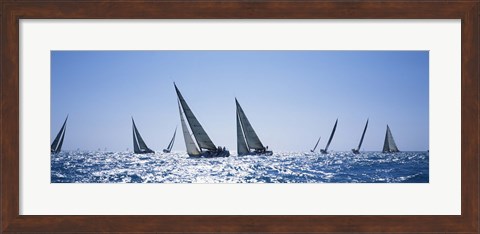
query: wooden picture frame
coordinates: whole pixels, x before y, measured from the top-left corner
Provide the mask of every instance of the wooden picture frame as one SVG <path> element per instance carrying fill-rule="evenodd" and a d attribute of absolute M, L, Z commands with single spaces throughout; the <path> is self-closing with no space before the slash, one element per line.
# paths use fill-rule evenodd
<path fill-rule="evenodd" d="M 480 3 L 474 0 L 454 1 L 353 1 L 219 1 L 106 1 L 42 0 L 37 1 L 29 0 L 18 1 L 12 0 L 5 0 L 1 3 L 1 89 L 0 137 L 1 141 L 1 231 L 6 233 L 21 232 L 217 232 L 365 232 L 459 233 L 479 233 L 479 227 L 479 75 L 479 25 Z M 59 19 L 315 19 L 461 19 L 461 51 L 462 55 L 461 68 L 461 198 L 461 215 L 377 216 L 291 216 L 287 215 L 271 216 L 84 216 L 77 215 L 67 216 L 39 216 L 19 215 L 19 19 L 51 19 Z"/>

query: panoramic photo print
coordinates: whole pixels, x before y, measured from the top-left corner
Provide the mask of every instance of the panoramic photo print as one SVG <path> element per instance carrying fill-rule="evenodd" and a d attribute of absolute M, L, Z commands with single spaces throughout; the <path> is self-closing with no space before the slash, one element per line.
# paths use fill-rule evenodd
<path fill-rule="evenodd" d="M 429 51 L 51 51 L 51 116 L 50 121 L 51 183 L 429 183 Z"/>

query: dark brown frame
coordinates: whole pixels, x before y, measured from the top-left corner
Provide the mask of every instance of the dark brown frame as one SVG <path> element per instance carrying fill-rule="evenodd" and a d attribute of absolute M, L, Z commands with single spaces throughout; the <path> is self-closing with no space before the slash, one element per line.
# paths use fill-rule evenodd
<path fill-rule="evenodd" d="M 443 1 L 438 0 L 408 1 L 380 1 L 376 0 L 358 1 L 353 0 L 333 1 L 210 1 L 177 1 L 87 0 L 79 2 L 72 0 L 4 0 L 1 4 L 1 22 L 0 26 L 1 42 L 1 76 L 0 80 L 1 108 L 0 122 L 1 162 L 1 231 L 6 232 L 168 232 L 378 232 L 406 232 L 419 233 L 423 232 L 478 233 L 479 229 L 479 73 L 479 2 L 475 0 Z M 262 216 L 37 216 L 19 215 L 19 19 L 66 19 L 64 18 L 85 19 L 181 18 L 196 19 L 237 19 L 252 18 L 285 19 L 310 18 L 333 19 L 341 18 L 356 19 L 461 19 L 461 51 L 462 55 L 461 92 L 461 204 L 462 214 L 458 216 Z"/>

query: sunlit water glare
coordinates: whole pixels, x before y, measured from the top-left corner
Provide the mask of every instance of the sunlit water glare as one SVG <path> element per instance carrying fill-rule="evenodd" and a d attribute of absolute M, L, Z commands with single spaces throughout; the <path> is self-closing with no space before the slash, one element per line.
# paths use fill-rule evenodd
<path fill-rule="evenodd" d="M 328 155 L 290 152 L 276 153 L 272 156 L 238 156 L 234 155 L 226 158 L 189 158 L 186 153 L 160 153 L 140 155 L 129 152 L 83 152 L 67 151 L 51 156 L 51 183 L 58 183 L 429 183 L 429 152 L 404 152 L 392 154 L 385 154 L 378 152 L 366 152 L 356 155 L 350 152 L 335 152 Z"/>

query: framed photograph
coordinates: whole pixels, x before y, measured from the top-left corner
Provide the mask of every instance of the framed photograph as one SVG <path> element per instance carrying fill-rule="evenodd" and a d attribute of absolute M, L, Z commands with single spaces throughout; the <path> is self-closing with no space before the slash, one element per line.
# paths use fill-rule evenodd
<path fill-rule="evenodd" d="M 1 118 L 2 232 L 31 232 L 353 232 L 478 233 L 479 145 L 478 113 L 479 85 L 479 1 L 421 1 L 409 2 L 387 1 L 342 2 L 328 1 L 301 2 L 269 1 L 153 1 L 3 1 L 2 6 Z"/>
<path fill-rule="evenodd" d="M 429 88 L 429 51 L 346 51 L 304 50 L 224 50 L 78 51 L 51 51 L 50 127 L 51 151 L 51 183 L 429 183 L 429 178 Z M 248 24 L 259 27 L 259 22 L 232 22 L 231 27 Z M 189 101 L 185 89 L 199 98 Z M 347 137 L 355 127 L 359 135 L 355 138 Z M 201 116 L 209 116 L 213 123 L 201 121 Z M 180 140 L 176 143 L 177 130 L 181 131 Z M 175 82 L 162 78 L 176 76 Z M 326 27 L 326 22 L 318 22 L 318 27 Z M 157 22 L 159 27 L 165 27 L 166 22 Z M 399 129 L 394 136 L 390 127 Z M 196 27 L 200 27 L 204 21 L 196 21 Z M 323 141 L 319 133 L 326 130 Z M 26 165 L 36 160 L 25 159 Z M 171 130 L 162 129 L 170 124 Z M 197 110 L 196 105 L 204 107 Z"/>

